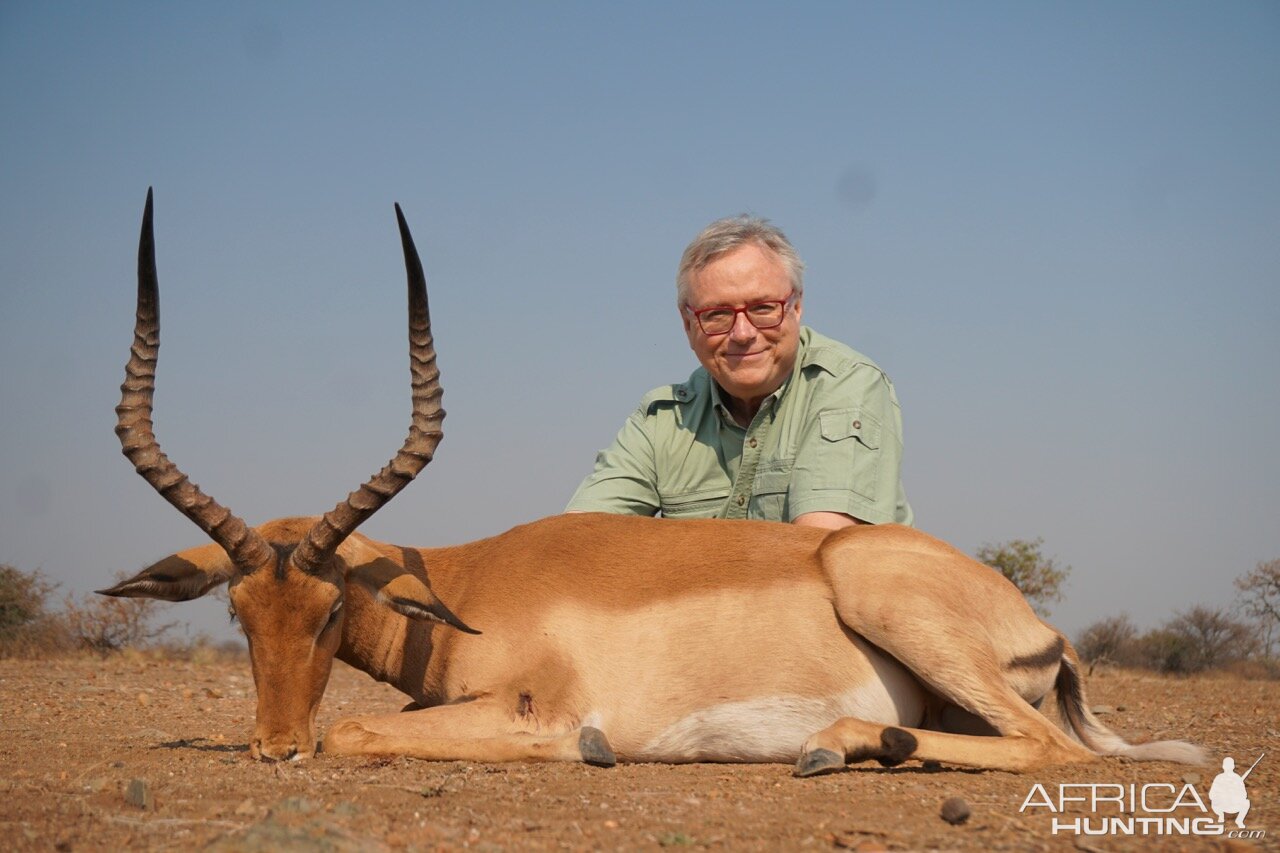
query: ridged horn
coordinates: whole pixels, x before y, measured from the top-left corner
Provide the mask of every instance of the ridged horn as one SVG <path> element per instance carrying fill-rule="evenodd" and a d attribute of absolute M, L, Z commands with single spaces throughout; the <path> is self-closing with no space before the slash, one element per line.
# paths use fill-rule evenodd
<path fill-rule="evenodd" d="M 140 475 L 168 501 L 228 552 L 234 564 L 244 572 L 249 572 L 275 561 L 275 554 L 270 545 L 239 518 L 206 495 L 161 452 L 153 431 L 152 410 L 159 343 L 159 304 L 154 242 L 152 190 L 148 188 L 138 250 L 138 287 L 134 339 L 118 406 L 116 431 L 124 453 Z"/>
<path fill-rule="evenodd" d="M 409 433 L 402 447 L 385 467 L 321 518 L 308 532 L 292 554 L 293 565 L 304 572 L 313 573 L 328 559 L 347 536 L 411 482 L 431 460 L 443 434 L 441 426 L 445 413 L 441 405 L 442 392 L 432 336 L 424 273 L 415 245 L 399 204 L 395 208 L 403 249 L 407 276 L 411 383 L 412 389 L 412 419 Z"/>

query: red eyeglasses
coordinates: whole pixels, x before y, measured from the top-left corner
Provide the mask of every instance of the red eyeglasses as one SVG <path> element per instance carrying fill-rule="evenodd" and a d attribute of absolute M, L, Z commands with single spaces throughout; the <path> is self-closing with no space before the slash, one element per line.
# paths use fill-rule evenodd
<path fill-rule="evenodd" d="M 686 305 L 684 309 L 695 318 L 703 334 L 707 336 L 717 336 L 729 333 L 734 326 L 738 314 L 744 314 L 750 323 L 757 329 L 763 330 L 779 326 L 784 319 L 787 307 L 794 301 L 796 294 L 794 289 L 787 298 L 782 300 L 765 300 L 749 303 L 740 308 L 728 306 L 716 306 L 695 310 Z"/>

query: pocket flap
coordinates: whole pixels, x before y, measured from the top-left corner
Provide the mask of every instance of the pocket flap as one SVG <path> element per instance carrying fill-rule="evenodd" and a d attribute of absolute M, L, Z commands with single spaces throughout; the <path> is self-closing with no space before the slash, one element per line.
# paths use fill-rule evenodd
<path fill-rule="evenodd" d="M 878 449 L 880 444 L 880 424 L 876 419 L 859 408 L 845 408 L 847 409 L 827 410 L 819 413 L 821 435 L 827 441 L 838 441 L 854 437 L 865 446 L 871 449 Z"/>
<path fill-rule="evenodd" d="M 783 493 L 787 492 L 790 485 L 792 472 L 790 468 L 783 470 L 767 470 L 757 472 L 752 488 L 753 494 L 759 495 Z"/>

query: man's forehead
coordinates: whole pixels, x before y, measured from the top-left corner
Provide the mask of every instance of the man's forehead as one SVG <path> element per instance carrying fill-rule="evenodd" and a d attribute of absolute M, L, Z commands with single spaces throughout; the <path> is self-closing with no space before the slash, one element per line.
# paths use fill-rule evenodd
<path fill-rule="evenodd" d="M 718 256 L 691 277 L 689 294 L 691 302 L 708 302 L 717 303 L 729 300 L 744 302 L 773 299 L 785 299 L 791 290 L 791 283 L 785 266 L 776 253 L 766 247 L 753 244 L 746 244 Z"/>

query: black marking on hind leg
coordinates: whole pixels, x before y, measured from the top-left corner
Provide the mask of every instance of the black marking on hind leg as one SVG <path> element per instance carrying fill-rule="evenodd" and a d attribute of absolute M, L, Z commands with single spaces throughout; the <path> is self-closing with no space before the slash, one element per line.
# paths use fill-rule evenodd
<path fill-rule="evenodd" d="M 896 766 L 911 757 L 918 745 L 916 738 L 910 733 L 900 728 L 887 727 L 881 731 L 880 744 L 859 749 L 850 754 L 847 759 L 850 764 L 873 759 L 886 767 Z"/>
<path fill-rule="evenodd" d="M 1065 649 L 1065 639 L 1059 634 L 1050 645 L 1043 650 L 1032 654 L 1013 658 L 1006 664 L 1005 669 L 1009 670 L 1020 669 L 1050 669 L 1056 666 L 1061 659 Z"/>
<path fill-rule="evenodd" d="M 884 767 L 892 767 L 902 763 L 914 754 L 918 746 L 918 741 L 911 733 L 899 728 L 887 727 L 881 734 L 881 740 L 883 752 L 875 757 Z"/>

